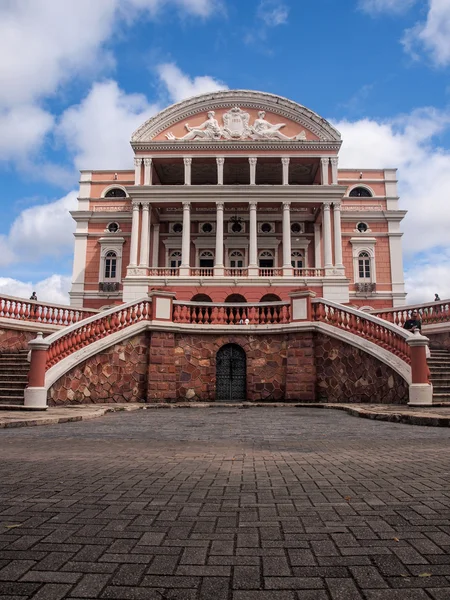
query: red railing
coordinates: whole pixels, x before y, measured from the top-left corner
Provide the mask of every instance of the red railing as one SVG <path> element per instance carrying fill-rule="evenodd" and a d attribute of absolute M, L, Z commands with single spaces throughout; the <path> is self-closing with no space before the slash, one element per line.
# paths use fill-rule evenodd
<path fill-rule="evenodd" d="M 2 295 L 0 298 L 0 317 L 24 321 L 28 321 L 46 324 L 67 326 L 78 322 L 99 312 L 93 309 L 71 308 L 73 307 L 22 299 L 15 297 Z"/>
<path fill-rule="evenodd" d="M 144 300 L 136 303 L 116 307 L 81 322 L 59 332 L 53 334 L 44 340 L 48 343 L 46 359 L 46 370 L 74 352 L 96 341 L 141 321 L 149 321 L 152 317 L 150 300 Z"/>
<path fill-rule="evenodd" d="M 238 277 L 244 277 L 248 276 L 248 269 L 246 268 L 225 268 L 224 271 L 225 276 Z"/>
<path fill-rule="evenodd" d="M 442 301 L 397 307 L 396 308 L 377 310 L 371 310 L 370 314 L 375 315 L 390 322 L 402 327 L 407 319 L 411 318 L 411 314 L 413 310 L 417 310 L 420 316 L 423 325 L 446 323 L 450 322 L 450 300 L 444 300 Z"/>
<path fill-rule="evenodd" d="M 202 267 L 200 268 L 191 268 L 190 272 L 191 276 L 204 277 L 212 277 L 214 274 L 214 270 L 211 266 L 211 268 Z"/>
<path fill-rule="evenodd" d="M 283 269 L 281 268 L 259 268 L 259 276 L 264 277 L 275 277 L 282 276 L 283 274 Z"/>
<path fill-rule="evenodd" d="M 342 305 L 320 299 L 314 299 L 312 303 L 313 320 L 326 323 L 333 326 L 368 340 L 399 357 L 410 365 L 411 359 L 411 354 L 410 347 L 406 340 L 411 337 L 410 333 L 392 324 L 383 322 L 380 318 Z"/>
<path fill-rule="evenodd" d="M 173 322 L 178 323 L 203 324 L 214 325 L 237 325 L 284 324 L 290 322 L 290 303 L 246 304 L 213 304 L 175 301 L 173 308 Z"/>

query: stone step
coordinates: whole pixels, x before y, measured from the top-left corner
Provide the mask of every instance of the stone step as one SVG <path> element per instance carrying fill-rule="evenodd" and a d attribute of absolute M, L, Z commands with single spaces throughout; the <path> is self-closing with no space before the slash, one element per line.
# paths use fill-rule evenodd
<path fill-rule="evenodd" d="M 28 383 L 27 379 L 19 380 L 21 381 L 13 380 L 1 380 L 0 378 L 0 389 L 24 389 Z"/>
<path fill-rule="evenodd" d="M 434 393 L 433 391 L 433 402 L 450 402 L 450 394 L 440 393 Z"/>
<path fill-rule="evenodd" d="M 13 405 L 20 406 L 24 404 L 24 399 L 22 395 L 22 397 L 8 396 L 0 396 L 0 405 Z"/>
<path fill-rule="evenodd" d="M 6 387 L 0 386 L 0 396 L 8 395 L 15 396 L 22 394 L 23 395 L 25 387 L 24 386 L 20 387 Z"/>

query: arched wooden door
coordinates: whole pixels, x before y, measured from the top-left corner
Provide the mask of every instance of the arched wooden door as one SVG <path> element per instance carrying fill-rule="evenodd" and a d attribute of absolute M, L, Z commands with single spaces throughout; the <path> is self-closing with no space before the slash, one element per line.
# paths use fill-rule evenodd
<path fill-rule="evenodd" d="M 246 400 L 246 355 L 244 350 L 239 346 L 235 344 L 227 344 L 218 350 L 216 357 L 216 401 L 227 402 L 239 402 Z"/>

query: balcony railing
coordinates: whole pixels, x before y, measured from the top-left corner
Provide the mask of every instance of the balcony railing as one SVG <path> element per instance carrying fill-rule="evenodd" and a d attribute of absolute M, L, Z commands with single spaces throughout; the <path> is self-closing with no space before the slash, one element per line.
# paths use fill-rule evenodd
<path fill-rule="evenodd" d="M 244 277 L 248 276 L 248 269 L 246 268 L 225 268 L 224 272 L 225 276 L 236 277 Z"/>
<path fill-rule="evenodd" d="M 191 276 L 204 277 L 212 277 L 214 274 L 214 269 L 212 268 L 207 268 L 201 267 L 203 268 L 191 268 Z"/>
<path fill-rule="evenodd" d="M 294 277 L 323 277 L 326 271 L 322 268 L 294 268 Z"/>
<path fill-rule="evenodd" d="M 148 270 L 149 277 L 179 277 L 179 268 L 153 267 Z M 293 277 L 324 277 L 325 273 L 325 268 L 293 268 Z M 210 267 L 192 267 L 190 270 L 190 277 L 214 277 L 214 268 Z M 259 277 L 283 277 L 283 268 L 259 268 L 258 273 Z M 248 268 L 232 268 L 226 267 L 224 270 L 224 277 L 248 277 Z"/>
<path fill-rule="evenodd" d="M 149 276 L 165 277 L 169 276 L 171 277 L 180 275 L 179 274 L 179 268 L 177 267 L 161 267 L 163 268 L 157 267 L 153 267 L 149 269 Z"/>
<path fill-rule="evenodd" d="M 259 276 L 262 277 L 278 277 L 283 275 L 283 270 L 280 268 L 259 268 Z"/>

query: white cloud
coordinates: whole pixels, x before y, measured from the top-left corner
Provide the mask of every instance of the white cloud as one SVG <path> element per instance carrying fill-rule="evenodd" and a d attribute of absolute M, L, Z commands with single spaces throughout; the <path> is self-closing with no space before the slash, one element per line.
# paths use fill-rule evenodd
<path fill-rule="evenodd" d="M 177 102 L 190 97 L 209 92 L 213 92 L 229 88 L 224 83 L 209 76 L 199 76 L 192 78 L 185 74 L 173 63 L 160 64 L 157 68 L 157 72 L 161 80 L 167 88 L 170 97 L 173 102 Z"/>
<path fill-rule="evenodd" d="M 433 253 L 426 257 L 420 258 L 408 269 L 405 272 L 405 286 L 408 293 L 407 301 L 409 305 L 424 302 L 432 302 L 436 292 L 442 300 L 450 298 L 450 250 L 439 253 Z"/>
<path fill-rule="evenodd" d="M 416 0 L 359 0 L 359 7 L 366 12 L 372 15 L 377 15 L 383 13 L 388 13 L 397 14 L 405 12 L 415 4 Z"/>
<path fill-rule="evenodd" d="M 257 14 L 258 18 L 262 19 L 267 27 L 275 27 L 282 24 L 284 24 L 288 21 L 289 10 L 286 4 L 280 0 L 261 0 L 257 10 Z"/>
<path fill-rule="evenodd" d="M 129 168 L 132 164 L 133 155 L 129 142 L 132 132 L 158 110 L 158 106 L 149 104 L 145 96 L 140 94 L 127 94 L 120 89 L 115 81 L 107 81 L 100 83 L 95 83 L 86 98 L 78 105 L 68 108 L 64 113 L 57 128 L 57 135 L 63 139 L 69 149 L 75 156 L 75 164 L 78 169 L 88 168 L 93 169 Z"/>
<path fill-rule="evenodd" d="M 69 304 L 69 298 L 68 294 L 71 284 L 71 278 L 64 275 L 54 274 L 43 280 L 35 282 L 27 281 L 27 282 L 5 277 L 0 277 L 0 294 L 25 298 L 29 298 L 35 290 L 39 301 L 60 304 Z"/>
<path fill-rule="evenodd" d="M 24 152 L 27 155 L 35 151 L 41 144 L 43 140 L 52 127 L 54 122 L 53 116 L 37 106 L 24 104 L 10 108 L 0 109 L 0 160 L 13 159 L 23 161 Z"/>
<path fill-rule="evenodd" d="M 406 30 L 403 41 L 406 50 L 410 52 L 417 59 L 419 50 L 425 50 L 430 56 L 433 62 L 439 66 L 446 66 L 450 64 L 450 4 L 449 0 L 429 0 L 429 10 L 425 22 L 418 22 L 413 28 Z"/>
<path fill-rule="evenodd" d="M 37 262 L 45 257 L 59 257 L 71 252 L 73 248 L 73 238 L 72 234 L 75 228 L 75 224 L 69 212 L 77 207 L 77 193 L 73 191 L 62 198 L 54 202 L 31 207 L 24 210 L 14 221 L 8 234 L 0 237 L 0 266 L 5 266 L 22 261 L 28 264 Z"/>

